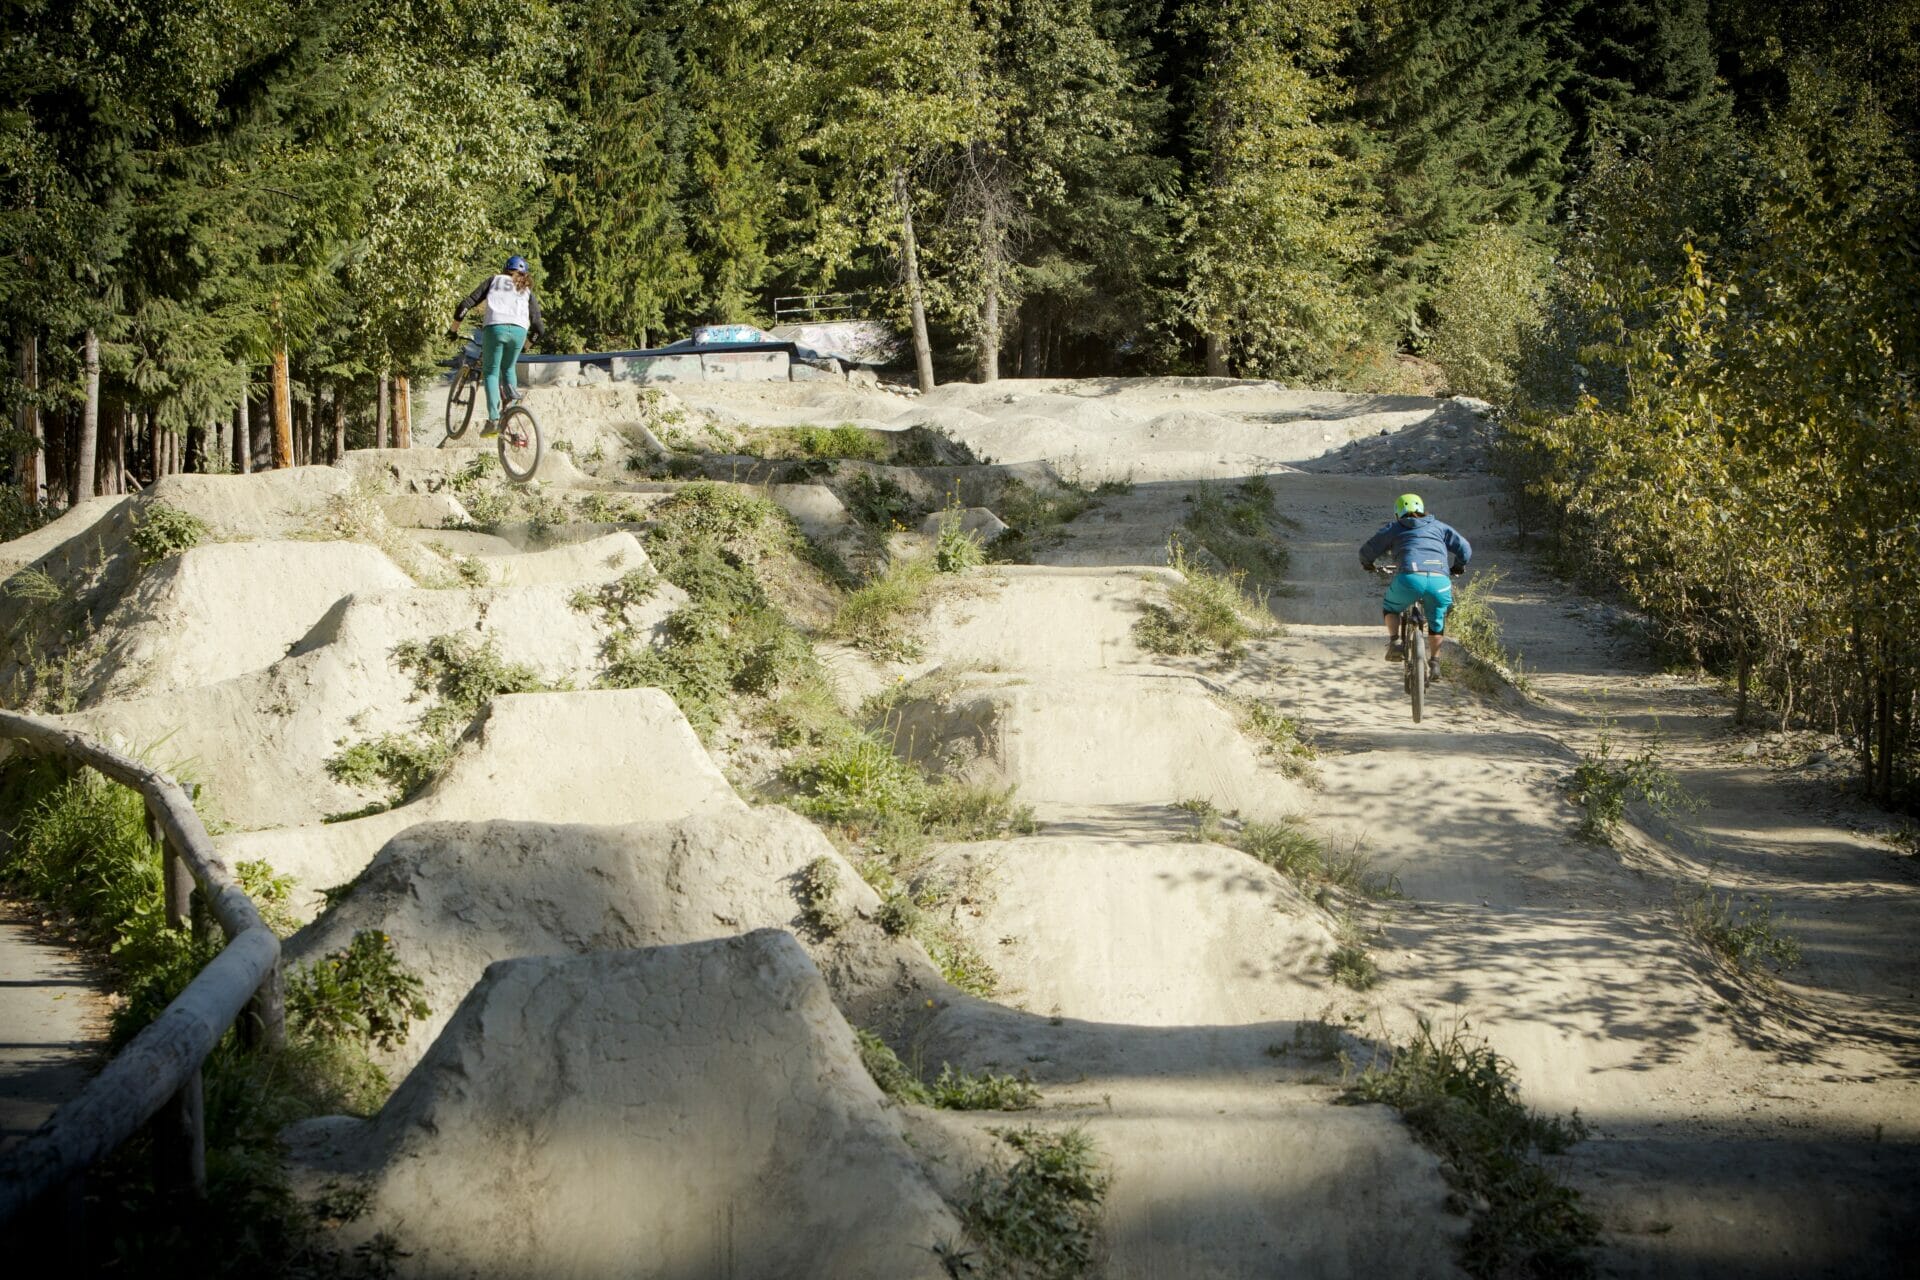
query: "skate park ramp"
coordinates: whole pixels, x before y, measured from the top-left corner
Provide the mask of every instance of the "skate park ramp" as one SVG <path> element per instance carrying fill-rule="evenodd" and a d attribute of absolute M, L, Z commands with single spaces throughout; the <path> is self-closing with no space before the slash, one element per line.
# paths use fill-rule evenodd
<path fill-rule="evenodd" d="M 724 940 L 569 958 L 525 958 L 492 965 L 420 1064 L 373 1120 L 317 1120 L 288 1131 L 299 1182 L 363 1187 L 366 1208 L 326 1243 L 345 1252 L 385 1234 L 398 1248 L 397 1275 L 417 1277 L 484 1276 L 505 1280 L 684 1280 L 710 1276 L 935 1279 L 947 1274 L 931 1247 L 962 1232 L 890 1116 L 817 969 L 790 934 L 766 930 Z"/>

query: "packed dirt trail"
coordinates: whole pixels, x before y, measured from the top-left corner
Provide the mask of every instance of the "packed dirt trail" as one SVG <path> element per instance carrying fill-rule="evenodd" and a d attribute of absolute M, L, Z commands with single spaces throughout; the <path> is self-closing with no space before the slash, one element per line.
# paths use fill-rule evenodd
<path fill-rule="evenodd" d="M 361 451 L 340 468 L 169 480 L 141 499 L 91 506 L 2 551 L 5 570 L 44 574 L 87 612 L 90 647 L 63 666 L 66 721 L 126 745 L 165 742 L 205 783 L 225 856 L 293 877 L 290 962 L 305 965 L 375 930 L 424 981 L 431 1015 L 377 1057 L 397 1086 L 376 1115 L 309 1120 L 286 1134 L 302 1196 L 354 1189 L 365 1211 L 329 1228 L 341 1251 L 398 1241 L 403 1275 L 950 1276 L 1012 1125 L 1085 1130 L 1110 1177 L 1091 1274 L 1107 1277 L 1458 1276 L 1482 1208 L 1392 1108 L 1337 1104 L 1350 1077 L 1432 1028 L 1485 1038 L 1509 1063 L 1527 1105 L 1592 1127 L 1547 1169 L 1598 1215 L 1595 1270 L 1620 1277 L 1893 1275 L 1913 1256 L 1920 1161 L 1920 879 L 1846 793 L 1844 767 L 1795 735 L 1735 729 L 1719 689 L 1655 669 L 1628 616 L 1558 582 L 1518 546 L 1485 457 L 1491 427 L 1473 402 L 1330 394 L 1207 378 L 953 384 L 919 398 L 837 383 L 541 388 L 531 401 L 560 447 L 536 487 L 502 496 L 476 450 Z M 931 551 L 910 523 L 950 502 L 1014 511 L 1065 494 L 1073 518 L 1002 542 L 1018 560 L 937 575 L 904 643 L 876 657 L 830 636 L 831 606 L 786 583 L 848 713 L 930 774 L 1016 791 L 1032 829 L 933 847 L 925 876 L 952 891 L 951 928 L 993 976 L 968 987 L 919 935 L 896 929 L 839 831 L 788 812 L 793 751 L 743 716 L 700 727 L 659 687 L 609 687 L 615 641 L 666 653 L 693 591 L 651 580 L 663 516 L 701 474 L 782 507 L 824 561 L 844 554 L 869 573 Z M 1409 489 L 1468 536 L 1526 688 L 1453 651 L 1415 726 L 1355 550 Z M 1268 504 L 1286 554 L 1268 602 L 1278 627 L 1232 655 L 1167 656 L 1144 647 L 1142 627 L 1180 582 L 1169 543 L 1192 547 L 1195 512 L 1233 493 Z M 404 665 L 449 637 L 524 666 L 516 686 L 463 713 L 424 782 L 400 796 L 334 766 L 345 743 L 414 732 L 430 692 Z M 1658 731 L 1661 756 L 1703 803 L 1665 818 L 1634 805 L 1612 844 L 1581 840 L 1565 783 L 1582 755 L 1638 753 Z M 1767 897 L 1804 957 L 1776 981 L 1733 969 L 1688 929 L 1685 907 L 1703 887 Z M 854 1028 L 878 1034 L 928 1081 L 945 1066 L 1023 1076 L 1042 1098 L 1023 1114 L 935 1109 L 881 1093 Z M 838 422 L 878 442 L 885 458 L 772 460 L 748 450 L 772 429 Z M 1320 881 L 1234 847 L 1257 824 L 1306 834 L 1355 874 Z M 203 517 L 209 541 L 141 566 L 124 544 L 158 501 Z M 1315 752 L 1279 751 L 1247 726 L 1283 714 Z M 831 923 L 814 895 L 822 877 L 840 887 Z M 1346 984 L 1358 954 L 1379 981 Z"/>

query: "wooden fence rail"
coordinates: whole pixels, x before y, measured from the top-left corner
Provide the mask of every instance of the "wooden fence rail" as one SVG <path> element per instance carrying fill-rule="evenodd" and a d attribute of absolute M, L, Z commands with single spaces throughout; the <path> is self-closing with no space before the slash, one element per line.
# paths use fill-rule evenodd
<path fill-rule="evenodd" d="M 190 897 L 195 887 L 228 944 L 153 1022 L 134 1037 L 76 1098 L 60 1108 L 40 1129 L 0 1156 L 0 1226 L 119 1147 L 150 1119 L 156 1123 L 156 1155 L 164 1184 L 203 1192 L 205 1165 L 201 1065 L 227 1029 L 235 1025 L 248 1042 L 277 1049 L 285 1044 L 285 1011 L 279 941 L 217 853 L 185 790 L 170 776 L 63 727 L 29 715 L 0 710 L 0 736 L 34 753 L 89 767 L 143 794 L 152 836 L 164 847 L 167 911 L 175 927 L 191 928 Z"/>

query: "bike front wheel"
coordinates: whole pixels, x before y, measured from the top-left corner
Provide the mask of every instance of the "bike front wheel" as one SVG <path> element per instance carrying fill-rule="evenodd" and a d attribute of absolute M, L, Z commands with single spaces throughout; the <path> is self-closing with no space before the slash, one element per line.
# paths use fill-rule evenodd
<path fill-rule="evenodd" d="M 540 427 L 533 415 L 523 404 L 513 404 L 503 411 L 499 424 L 498 449 L 502 467 L 513 483 L 525 483 L 535 475 L 543 454 L 543 440 Z"/>
<path fill-rule="evenodd" d="M 479 380 L 477 373 L 470 364 L 463 364 L 456 374 L 449 390 L 446 408 L 446 434 L 443 443 L 459 439 L 467 430 L 471 422 Z"/>

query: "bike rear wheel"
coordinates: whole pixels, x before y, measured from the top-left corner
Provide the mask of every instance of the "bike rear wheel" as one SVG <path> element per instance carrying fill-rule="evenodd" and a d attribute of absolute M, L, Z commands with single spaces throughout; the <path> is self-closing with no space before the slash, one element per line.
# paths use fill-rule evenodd
<path fill-rule="evenodd" d="M 498 449 L 502 466 L 509 479 L 515 483 L 525 483 L 535 475 L 543 454 L 543 439 L 539 425 L 530 411 L 522 404 L 515 403 L 502 412 L 499 424 Z"/>
<path fill-rule="evenodd" d="M 1407 667 L 1406 684 L 1411 704 L 1413 722 L 1419 723 L 1423 718 L 1428 668 L 1427 628 L 1422 613 L 1416 608 L 1408 611 L 1403 620 L 1403 631 L 1406 635 Z"/>
<path fill-rule="evenodd" d="M 471 422 L 479 380 L 477 371 L 471 363 L 463 363 L 455 375 L 449 390 L 446 408 L 446 434 L 443 443 L 463 437 Z"/>

